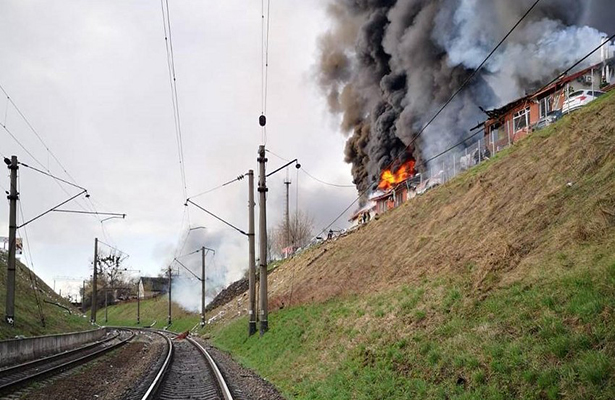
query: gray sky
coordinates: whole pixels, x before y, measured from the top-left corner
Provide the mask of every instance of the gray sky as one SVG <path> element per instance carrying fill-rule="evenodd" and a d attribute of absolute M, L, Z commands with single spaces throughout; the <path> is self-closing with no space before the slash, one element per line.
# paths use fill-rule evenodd
<path fill-rule="evenodd" d="M 52 213 L 26 227 L 36 272 L 51 285 L 54 276 L 90 276 L 94 236 L 130 254 L 128 266 L 153 276 L 172 259 L 180 236 L 187 228 L 175 136 L 160 3 L 156 1 L 77 1 L 5 0 L 0 3 L 0 83 L 77 183 L 87 188 L 98 210 L 127 213 L 127 219 L 104 222 L 105 233 L 94 217 Z M 257 121 L 261 111 L 261 1 L 170 1 L 173 41 L 179 94 L 188 194 L 195 195 L 256 167 L 256 152 L 262 136 Z M 328 113 L 312 77 L 317 51 L 317 37 L 329 27 L 324 10 L 325 1 L 272 1 L 270 32 L 267 147 L 284 158 L 298 158 L 307 172 L 332 183 L 351 184 L 350 167 L 343 162 L 344 137 L 337 131 L 337 120 Z M 195 208 L 189 208 L 190 226 L 208 226 L 205 235 L 189 240 L 184 253 L 202 244 L 218 249 L 215 266 L 228 282 L 238 278 L 247 264 L 247 240 Z M 314 215 L 317 231 L 323 228 L 355 198 L 356 190 L 326 186 L 301 173 L 291 170 L 291 203 L 295 206 L 297 186 L 299 207 Z M 53 180 L 24 168 L 20 169 L 21 200 L 26 220 L 69 197 Z M 242 228 L 247 228 L 247 184 L 245 180 L 194 200 Z M 67 177 L 2 95 L 0 99 L 0 119 L 41 164 L 60 177 Z M 283 215 L 285 173 L 281 172 L 269 180 L 269 223 L 274 225 Z M 23 163 L 38 166 L 0 127 L 0 155 L 17 155 Z M 0 209 L 0 236 L 8 235 L 8 200 Z M 269 172 L 284 162 L 269 154 Z M 9 188 L 7 169 L 0 178 L 2 190 Z M 336 226 L 346 226 L 344 217 Z M 76 203 L 65 208 L 80 209 Z M 73 195 L 74 188 L 65 187 Z"/>

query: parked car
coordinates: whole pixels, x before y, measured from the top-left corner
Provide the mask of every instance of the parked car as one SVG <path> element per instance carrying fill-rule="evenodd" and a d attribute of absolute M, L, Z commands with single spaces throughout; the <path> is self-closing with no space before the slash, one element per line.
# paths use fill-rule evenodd
<path fill-rule="evenodd" d="M 544 117 L 539 120 L 532 126 L 532 130 L 534 131 L 542 129 L 546 127 L 555 122 L 561 118 L 563 114 L 561 110 L 555 110 L 557 111 L 552 111 L 550 112 Z"/>
<path fill-rule="evenodd" d="M 587 104 L 601 96 L 605 94 L 604 92 L 597 90 L 579 90 L 569 95 L 568 99 L 564 101 L 562 109 L 562 113 L 567 113 L 575 110 Z"/>

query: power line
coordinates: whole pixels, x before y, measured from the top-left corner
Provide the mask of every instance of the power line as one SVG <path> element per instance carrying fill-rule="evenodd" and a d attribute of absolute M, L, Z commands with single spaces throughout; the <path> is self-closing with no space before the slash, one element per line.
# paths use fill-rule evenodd
<path fill-rule="evenodd" d="M 303 163 L 301 169 L 306 175 L 307 175 L 311 178 L 323 184 L 335 187 L 344 188 L 355 188 L 355 186 L 353 185 L 338 184 L 334 183 L 327 182 L 316 177 L 311 174 L 307 171 L 305 169 Z M 284 161 L 291 161 L 279 155 L 268 149 L 265 151 Z"/>
<path fill-rule="evenodd" d="M 303 168 L 301 170 L 308 176 L 316 181 L 329 186 L 341 188 L 355 188 L 355 185 L 348 185 L 332 183 L 324 181 L 314 176 L 308 172 Z"/>
<path fill-rule="evenodd" d="M 122 251 L 116 247 L 106 243 L 100 240 L 98 240 L 98 243 L 104 245 L 109 248 L 118 252 L 128 257 L 126 257 L 127 259 L 130 255 L 127 253 L 123 251 Z"/>
<path fill-rule="evenodd" d="M 195 206 L 206 213 L 223 223 L 237 231 L 242 234 L 246 236 L 249 236 L 246 232 L 230 223 L 218 216 L 199 205 L 193 202 L 192 200 L 188 199 L 186 204 L 189 203 L 193 204 Z"/>
<path fill-rule="evenodd" d="M 576 62 L 563 73 L 559 75 L 553 80 L 548 84 L 542 87 L 544 88 L 550 85 L 555 82 L 559 79 L 564 76 L 577 66 L 588 58 L 606 44 L 615 38 L 615 33 L 599 46 L 594 49 L 578 61 Z M 443 155 L 466 142 L 470 139 L 479 134 L 485 132 L 478 130 L 477 132 L 465 138 L 459 142 L 429 159 L 424 161 L 416 165 L 425 165 L 429 162 Z M 332 226 L 336 221 L 340 218 L 365 194 L 372 188 L 370 187 L 360 193 L 358 197 L 339 215 L 325 228 L 321 232 L 318 236 L 319 236 Z M 536 2 L 534 6 L 538 3 Z"/>
<path fill-rule="evenodd" d="M 39 314 L 40 319 L 43 326 L 45 326 L 45 319 L 41 303 L 38 292 L 36 279 L 34 275 L 34 263 L 31 251 L 30 243 L 25 225 L 23 227 L 25 239 L 25 244 L 21 244 L 26 247 L 29 258 L 30 268 L 28 268 L 29 275 L 32 285 Z M 25 220 L 21 201 L 18 202 L 22 222 Z"/>
<path fill-rule="evenodd" d="M 58 177 L 55 176 L 49 173 L 28 165 L 24 163 L 20 162 L 19 164 L 25 167 L 33 170 L 47 176 L 52 178 L 57 181 L 59 181 L 79 189 L 83 190 L 87 192 L 85 188 L 67 181 Z"/>
<path fill-rule="evenodd" d="M 549 86 L 561 78 L 565 76 L 572 70 L 592 55 L 614 39 L 615 39 L 615 34 L 604 41 L 598 46 L 593 50 L 585 56 L 579 60 L 570 67 L 547 84 L 542 87 L 539 91 L 541 91 L 545 88 Z"/>
<path fill-rule="evenodd" d="M 266 115 L 267 109 L 268 82 L 269 53 L 269 47 L 270 25 L 270 0 L 267 0 L 267 20 L 266 27 L 265 50 L 265 71 L 264 94 L 263 107 L 263 111 Z"/>
<path fill-rule="evenodd" d="M 178 157 L 183 188 L 184 198 L 187 198 L 187 188 L 185 168 L 181 123 L 180 110 L 178 97 L 177 84 L 172 38 L 172 33 L 168 0 L 161 0 L 161 4 L 166 53 L 167 55 L 167 63 L 169 74 L 169 78 L 171 89 L 171 94 L 174 118 Z"/>
<path fill-rule="evenodd" d="M 226 182 L 220 185 L 208 190 L 187 198 L 187 200 L 196 198 L 220 189 L 231 184 L 232 183 L 242 180 L 245 176 L 242 174 L 233 179 Z"/>
<path fill-rule="evenodd" d="M 267 0 L 267 10 L 266 12 L 267 16 L 265 22 L 265 0 L 261 0 L 261 117 L 266 116 L 267 108 L 268 82 L 269 52 L 270 21 L 270 0 Z M 266 122 L 261 124 L 262 128 L 262 142 L 266 145 L 267 137 L 267 133 Z"/>
<path fill-rule="evenodd" d="M 183 244 L 182 241 L 182 232 L 184 229 L 184 223 L 186 222 L 187 210 L 188 206 L 185 206 L 183 211 L 182 218 L 177 235 L 177 243 L 174 255 L 174 259 L 176 257 L 183 252 L 183 249 L 187 241 L 189 230 L 188 230 L 183 238 Z M 180 247 L 180 243 L 182 243 L 181 245 Z"/>
<path fill-rule="evenodd" d="M 6 125 L 2 124 L 0 124 L 4 129 L 13 139 L 31 158 L 43 168 L 45 168 L 43 164 L 22 144 L 12 132 L 8 129 Z"/>
<path fill-rule="evenodd" d="M 0 89 L 6 96 L 8 101 L 15 109 L 24 121 L 29 128 L 35 135 L 46 150 L 52 157 L 60 167 L 67 176 L 75 183 L 75 180 L 66 169 L 42 138 L 37 131 L 26 117 L 12 99 L 8 94 L 2 85 L 0 85 Z M 5 118 L 5 126 L 6 124 L 6 116 Z"/>
<path fill-rule="evenodd" d="M 65 204 L 73 200 L 79 196 L 87 192 L 84 190 L 66 200 L 62 201 L 61 203 L 31 219 L 26 222 L 23 223 L 16 228 L 21 228 L 29 224 L 60 207 Z"/>
<path fill-rule="evenodd" d="M 427 164 L 431 161 L 436 159 L 457 147 L 463 144 L 474 137 L 479 134 L 484 133 L 483 131 L 479 130 L 478 131 L 458 142 L 447 149 L 432 157 L 417 164 L 415 167 L 428 165 Z M 356 202 L 360 200 L 363 195 L 372 190 L 372 184 L 367 189 L 363 190 L 353 202 L 343 211 L 328 225 L 320 232 L 317 236 L 321 235 L 343 216 Z"/>
<path fill-rule="evenodd" d="M 454 99 L 467 85 L 478 73 L 492 56 L 501 46 L 538 4 L 542 0 L 536 0 L 533 4 L 518 21 L 500 41 L 490 53 L 472 73 L 452 95 L 427 123 L 413 137 L 408 145 L 409 146 L 415 142 L 420 136 Z M 321 234 L 328 229 L 342 216 L 366 193 L 371 190 L 371 186 L 361 192 L 358 196 L 338 217 L 321 232 Z M 467 138 L 454 146 L 452 148 L 464 143 L 467 139 Z M 431 160 L 426 160 L 421 164 L 425 164 L 429 161 L 433 160 L 434 158 L 429 159 Z M 399 155 L 395 160 L 396 161 L 400 159 Z"/>
<path fill-rule="evenodd" d="M 414 143 L 420 136 L 454 99 L 477 74 L 491 57 L 501 46 L 538 4 L 542 0 L 536 0 L 534 3 L 518 21 L 500 41 L 496 46 L 474 71 L 470 75 L 445 103 L 418 133 L 414 135 L 408 146 Z"/>
<path fill-rule="evenodd" d="M 49 169 L 32 154 L 17 138 L 6 125 L 6 116 L 4 124 L 0 124 L 4 129 L 23 150 L 40 166 L 48 172 L 46 173 L 23 163 L 19 163 L 27 167 L 49 176 L 53 178 L 58 186 L 68 195 L 69 195 L 68 191 L 58 182 L 60 181 L 69 185 L 83 189 L 81 186 L 77 185 L 75 179 L 72 177 L 46 144 L 33 126 L 27 118 L 21 111 L 15 103 L 10 97 L 4 88 L 0 85 L 2 92 L 6 95 L 8 100 L 25 122 L 30 129 L 36 136 L 43 145 L 47 151 L 54 159 L 67 176 L 73 183 L 57 177 L 51 174 Z M 87 209 L 76 199 L 76 204 L 85 211 Z M 97 211 L 93 204 L 91 204 L 93 210 Z M 101 221 L 99 217 L 95 216 L 99 221 Z"/>

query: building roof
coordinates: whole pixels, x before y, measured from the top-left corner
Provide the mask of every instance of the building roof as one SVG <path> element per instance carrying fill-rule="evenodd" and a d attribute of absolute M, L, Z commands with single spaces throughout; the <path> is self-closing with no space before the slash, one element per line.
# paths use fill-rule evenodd
<path fill-rule="evenodd" d="M 162 277 L 141 277 L 141 281 L 143 286 L 147 286 L 151 287 L 151 290 L 155 292 L 165 292 L 168 290 L 168 286 L 169 282 L 168 278 Z"/>
<path fill-rule="evenodd" d="M 525 96 L 515 100 L 499 108 L 490 110 L 484 110 L 491 120 L 497 119 L 506 114 L 520 105 L 541 97 L 546 94 L 559 90 L 565 85 L 574 80 L 603 65 L 602 62 L 581 70 L 571 75 L 560 75 L 557 79 L 538 90 Z"/>

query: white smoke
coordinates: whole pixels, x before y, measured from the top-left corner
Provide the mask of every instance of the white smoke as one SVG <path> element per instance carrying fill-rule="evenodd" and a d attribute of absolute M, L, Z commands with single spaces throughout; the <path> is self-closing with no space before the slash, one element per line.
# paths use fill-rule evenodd
<path fill-rule="evenodd" d="M 183 248 L 183 254 L 189 254 L 205 246 L 215 250 L 215 254 L 208 250 L 205 262 L 206 296 L 206 305 L 224 288 L 242 277 L 247 267 L 247 241 L 235 233 L 224 230 L 217 230 L 209 229 L 205 230 L 192 230 Z M 201 251 L 179 258 L 183 266 L 178 263 L 173 263 L 173 271 L 179 272 L 179 276 L 174 276 L 172 282 L 172 301 L 181 305 L 185 310 L 201 313 L 201 300 L 202 288 L 200 279 L 202 278 L 202 262 Z"/>
<path fill-rule="evenodd" d="M 436 112 L 477 68 L 497 44 L 521 18 L 535 1 L 529 0 L 333 0 L 329 13 L 335 25 L 321 38 L 318 81 L 326 96 L 332 112 L 341 114 L 341 129 L 351 133 L 346 145 L 345 158 L 352 166 L 354 181 L 360 191 L 369 189 L 379 177 L 382 170 L 413 155 L 419 162 L 441 152 L 467 135 L 469 129 L 487 118 L 479 107 L 486 109 L 501 106 L 540 87 L 600 44 L 601 31 L 582 24 L 595 20 L 588 14 L 614 14 L 612 1 L 544 0 L 535 7 L 466 88 L 415 142 L 416 136 Z M 598 61 L 598 54 L 578 68 Z"/>

